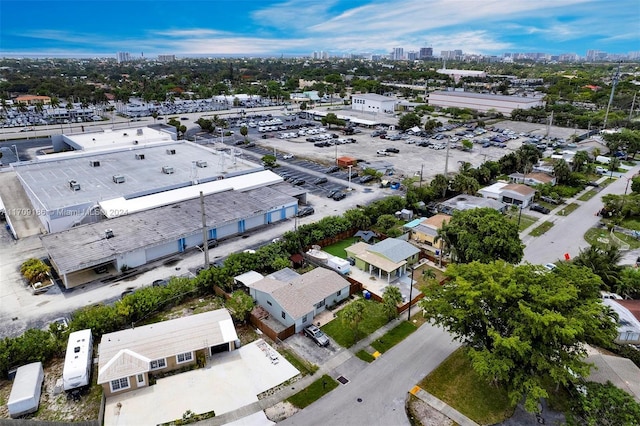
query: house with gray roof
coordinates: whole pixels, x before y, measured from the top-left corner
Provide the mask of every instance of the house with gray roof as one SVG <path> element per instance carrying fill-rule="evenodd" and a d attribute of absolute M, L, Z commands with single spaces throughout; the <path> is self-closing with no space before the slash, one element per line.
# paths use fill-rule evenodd
<path fill-rule="evenodd" d="M 355 260 L 355 267 L 379 278 L 386 277 L 388 283 L 399 277 L 407 273 L 408 266 L 418 261 L 420 250 L 411 244 L 403 240 L 395 238 L 389 238 L 372 245 L 367 244 L 363 242 L 359 242 L 346 248 L 347 255 Z"/>
<path fill-rule="evenodd" d="M 259 306 L 263 307 L 272 316 L 286 327 L 295 326 L 295 333 L 300 332 L 307 326 L 312 324 L 315 316 L 325 310 L 327 306 L 333 306 L 349 296 L 350 283 L 339 274 L 333 271 L 323 268 L 316 268 L 302 275 L 293 276 L 289 273 L 279 274 L 275 277 L 268 276 L 251 284 L 249 288 L 249 292 Z"/>
<path fill-rule="evenodd" d="M 103 335 L 98 348 L 98 384 L 102 385 L 105 396 L 149 386 L 150 375 L 163 373 L 195 364 L 198 356 L 209 357 L 216 353 L 236 350 L 238 337 L 231 316 L 225 308 L 203 313 L 105 334 Z"/>

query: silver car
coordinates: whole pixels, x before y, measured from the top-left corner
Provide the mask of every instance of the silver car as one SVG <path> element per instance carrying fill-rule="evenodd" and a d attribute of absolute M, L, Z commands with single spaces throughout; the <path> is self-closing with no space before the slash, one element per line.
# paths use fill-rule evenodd
<path fill-rule="evenodd" d="M 329 340 L 327 336 L 315 325 L 311 325 L 304 329 L 304 333 L 309 337 L 319 346 L 326 346 L 329 344 Z"/>

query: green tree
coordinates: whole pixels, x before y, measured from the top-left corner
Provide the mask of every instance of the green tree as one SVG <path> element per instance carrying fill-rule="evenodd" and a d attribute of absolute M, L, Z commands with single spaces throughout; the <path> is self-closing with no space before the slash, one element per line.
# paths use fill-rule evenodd
<path fill-rule="evenodd" d="M 403 114 L 398 121 L 398 128 L 403 131 L 407 130 L 413 127 L 421 125 L 421 118 L 416 114 L 412 112 Z"/>
<path fill-rule="evenodd" d="M 20 268 L 20 271 L 30 284 L 38 282 L 43 282 L 48 279 L 48 275 L 50 271 L 50 267 L 44 263 L 41 259 L 31 258 L 23 262 Z"/>
<path fill-rule="evenodd" d="M 243 137 L 244 137 L 246 143 L 247 140 L 248 130 L 247 126 L 243 126 L 240 128 L 240 132 Z"/>
<path fill-rule="evenodd" d="M 569 179 L 571 174 L 571 170 L 569 166 L 565 160 L 561 159 L 557 160 L 553 167 L 553 172 L 557 179 L 557 183 L 566 183 Z"/>
<path fill-rule="evenodd" d="M 441 174 L 437 174 L 430 183 L 430 187 L 434 190 L 435 194 L 443 198 L 446 196 L 446 192 L 449 186 L 449 179 L 445 175 Z"/>
<path fill-rule="evenodd" d="M 384 231 L 388 231 L 389 230 L 397 225 L 398 221 L 393 215 L 389 214 L 385 214 L 378 217 L 376 224 L 377 227 Z"/>
<path fill-rule="evenodd" d="M 343 216 L 352 224 L 352 226 L 361 230 L 367 230 L 371 225 L 371 218 L 367 215 L 365 213 L 362 209 L 357 208 L 355 209 L 350 209 L 345 212 Z"/>
<path fill-rule="evenodd" d="M 582 172 L 586 164 L 589 160 L 589 155 L 587 151 L 582 150 L 577 152 L 576 153 L 573 158 L 571 168 L 573 172 Z"/>
<path fill-rule="evenodd" d="M 613 172 L 617 171 L 621 164 L 620 158 L 616 157 L 612 157 L 609 162 L 608 167 L 609 172 L 610 170 L 610 176 L 612 179 L 613 175 Z"/>
<path fill-rule="evenodd" d="M 640 193 L 640 176 L 636 176 L 632 178 L 631 184 L 631 188 L 632 192 L 636 193 Z"/>
<path fill-rule="evenodd" d="M 354 342 L 358 341 L 359 331 L 359 327 L 360 323 L 364 318 L 364 313 L 366 309 L 366 303 L 363 299 L 359 299 L 349 304 L 341 310 L 341 320 L 344 325 L 351 328 L 354 334 Z"/>
<path fill-rule="evenodd" d="M 473 146 L 473 142 L 467 139 L 465 139 L 461 141 L 461 142 L 463 149 L 463 150 L 468 151 L 472 150 Z"/>
<path fill-rule="evenodd" d="M 543 267 L 528 264 L 515 266 L 502 261 L 490 263 L 451 264 L 445 274 L 450 279 L 445 285 L 430 287 L 421 303 L 426 318 L 443 327 L 465 346 L 474 370 L 487 380 L 505 386 L 514 405 L 524 397 L 527 410 L 535 412 L 539 398 L 548 396 L 544 386 L 547 381 L 565 386 L 575 381 L 575 375 L 588 376 L 589 366 L 584 360 L 586 356 L 584 342 L 599 344 L 612 341 L 616 334 L 616 320 L 603 304 L 599 292 L 600 278 L 587 269 L 570 264 L 561 264 L 553 271 L 546 271 Z"/>
<path fill-rule="evenodd" d="M 640 298 L 640 269 L 635 267 L 627 267 L 622 269 L 619 280 L 613 288 L 614 292 L 626 298 L 636 299 Z"/>
<path fill-rule="evenodd" d="M 572 425 L 605 426 L 636 426 L 640 425 L 640 404 L 630 395 L 610 382 L 603 384 L 592 382 L 588 382 L 583 385 L 585 393 L 578 393 L 577 397 L 570 399 L 571 409 L 568 414 L 567 424 Z"/>
<path fill-rule="evenodd" d="M 324 127 L 328 125 L 329 128 L 331 128 L 331 125 L 344 126 L 346 121 L 339 119 L 335 113 L 329 113 L 324 117 L 323 117 L 321 121 Z"/>
<path fill-rule="evenodd" d="M 389 320 L 394 319 L 398 317 L 398 311 L 397 307 L 400 302 L 402 302 L 402 295 L 398 287 L 393 285 L 389 285 L 384 289 L 382 298 L 383 300 L 384 310 L 387 315 Z"/>
<path fill-rule="evenodd" d="M 500 259 L 514 264 L 520 262 L 523 256 L 523 245 L 520 239 L 517 225 L 506 220 L 501 213 L 491 208 L 477 208 L 469 210 L 454 212 L 452 219 L 439 230 L 438 234 L 452 252 L 457 262 L 462 263 L 469 263 L 475 261 L 487 263 Z"/>
<path fill-rule="evenodd" d="M 454 178 L 452 182 L 452 189 L 457 192 L 471 195 L 475 195 L 480 188 L 478 181 L 474 177 L 459 173 Z"/>
<path fill-rule="evenodd" d="M 585 250 L 581 250 L 579 254 L 571 261 L 578 266 L 582 266 L 587 268 L 600 277 L 604 285 L 604 289 L 611 291 L 618 285 L 622 268 L 619 264 L 622 258 L 622 254 L 616 246 L 609 246 L 605 248 L 601 248 L 596 246 L 591 246 Z"/>
<path fill-rule="evenodd" d="M 254 306 L 254 302 L 251 296 L 250 296 L 245 292 L 241 290 L 237 290 L 232 293 L 230 298 L 226 300 L 225 305 L 236 322 L 243 323 L 245 322 L 249 314 L 252 310 Z"/>
<path fill-rule="evenodd" d="M 277 158 L 273 155 L 269 154 L 268 155 L 264 155 L 261 159 L 265 167 L 271 168 L 276 166 L 276 162 Z"/>

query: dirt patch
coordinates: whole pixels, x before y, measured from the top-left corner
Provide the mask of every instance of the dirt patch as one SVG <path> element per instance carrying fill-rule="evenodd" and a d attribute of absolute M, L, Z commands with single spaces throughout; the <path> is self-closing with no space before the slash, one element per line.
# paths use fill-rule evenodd
<path fill-rule="evenodd" d="M 295 414 L 300 410 L 292 404 L 286 401 L 284 401 L 277 404 L 272 407 L 265 409 L 265 413 L 268 419 L 276 423 L 282 421 Z"/>
<path fill-rule="evenodd" d="M 27 418 L 45 421 L 85 421 L 97 419 L 102 396 L 102 388 L 95 384 L 76 401 L 68 397 L 61 387 L 61 381 L 64 364 L 64 358 L 57 358 L 44 365 L 44 379 L 38 412 L 27 416 Z M 9 418 L 7 405 L 13 381 L 2 380 L 0 384 L 0 418 Z M 57 381 L 60 380 L 60 387 L 56 388 Z M 94 370 L 94 377 L 98 373 Z"/>
<path fill-rule="evenodd" d="M 407 415 L 412 426 L 452 426 L 456 424 L 453 421 L 443 414 L 438 411 L 422 400 L 410 394 L 406 405 Z"/>

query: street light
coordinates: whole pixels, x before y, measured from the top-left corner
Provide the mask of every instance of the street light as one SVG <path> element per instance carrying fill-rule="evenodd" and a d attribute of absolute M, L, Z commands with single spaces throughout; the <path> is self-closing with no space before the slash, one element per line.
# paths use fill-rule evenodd
<path fill-rule="evenodd" d="M 413 281 L 415 268 L 412 265 L 411 268 L 411 277 L 410 288 L 409 299 L 408 316 L 407 320 L 410 321 L 411 315 L 412 294 L 413 285 Z"/>
<path fill-rule="evenodd" d="M 351 182 L 352 176 L 351 178 L 352 165 L 348 165 L 348 174 L 349 172 L 348 179 L 348 191 L 351 191 Z"/>

